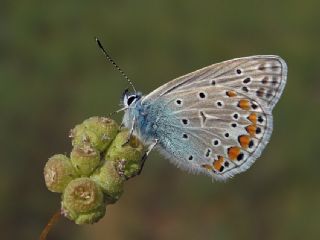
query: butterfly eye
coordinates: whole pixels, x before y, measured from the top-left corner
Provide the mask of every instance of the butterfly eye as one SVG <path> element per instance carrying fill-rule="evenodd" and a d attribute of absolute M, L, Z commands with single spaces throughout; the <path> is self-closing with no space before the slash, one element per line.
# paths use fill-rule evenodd
<path fill-rule="evenodd" d="M 127 100 L 127 104 L 128 106 L 132 104 L 136 98 L 136 96 L 134 95 L 130 96 L 129 96 Z"/>

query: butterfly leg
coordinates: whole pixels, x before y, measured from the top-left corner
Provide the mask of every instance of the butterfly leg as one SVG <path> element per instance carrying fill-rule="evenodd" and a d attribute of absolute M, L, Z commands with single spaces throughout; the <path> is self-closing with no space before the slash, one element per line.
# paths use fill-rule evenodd
<path fill-rule="evenodd" d="M 125 126 L 124 123 L 121 123 L 119 127 L 119 131 L 121 131 L 124 126 Z"/>
<path fill-rule="evenodd" d="M 150 146 L 149 144 L 148 150 L 145 152 L 140 161 L 140 167 L 138 172 L 129 177 L 128 178 L 128 179 L 136 176 L 141 174 L 143 168 L 146 160 L 148 156 L 150 153 L 158 143 L 160 141 L 157 139 L 156 138 Z"/>
<path fill-rule="evenodd" d="M 133 118 L 133 123 L 129 133 L 128 137 L 126 141 L 122 146 L 123 146 L 127 145 L 130 141 L 131 137 L 133 133 L 136 121 L 135 120 L 135 115 Z"/>

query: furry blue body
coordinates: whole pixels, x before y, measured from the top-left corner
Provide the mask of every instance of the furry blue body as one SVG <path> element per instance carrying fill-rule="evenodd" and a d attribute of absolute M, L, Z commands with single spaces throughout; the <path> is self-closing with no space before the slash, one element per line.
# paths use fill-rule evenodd
<path fill-rule="evenodd" d="M 187 159 L 188 154 L 192 151 L 191 143 L 183 140 L 182 137 L 183 131 L 180 120 L 174 115 L 174 110 L 170 106 L 170 102 L 163 99 L 159 99 L 156 101 L 145 101 L 141 98 L 127 110 L 124 116 L 123 121 L 124 126 L 130 129 L 133 128 L 133 134 L 137 135 L 146 145 L 149 145 L 156 140 L 158 143 L 157 148 L 163 154 L 173 163 L 178 166 Z M 133 122 L 135 122 L 133 127 Z"/>
<path fill-rule="evenodd" d="M 169 141 L 172 136 L 177 129 L 172 126 L 178 123 L 178 119 L 172 115 L 172 110 L 166 106 L 165 101 L 147 102 L 143 102 L 143 98 L 141 98 L 132 106 L 127 110 L 124 116 L 123 123 L 127 128 L 131 129 L 133 124 L 133 120 L 135 121 L 133 129 L 134 131 L 133 133 L 139 137 L 143 141 L 148 144 L 157 139 L 159 142 L 159 144 Z"/>

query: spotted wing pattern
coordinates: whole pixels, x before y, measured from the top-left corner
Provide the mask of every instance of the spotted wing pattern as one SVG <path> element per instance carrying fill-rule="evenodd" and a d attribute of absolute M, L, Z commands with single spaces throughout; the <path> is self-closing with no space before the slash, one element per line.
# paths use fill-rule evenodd
<path fill-rule="evenodd" d="M 178 121 L 171 121 L 175 133 L 170 138 L 165 140 L 161 150 L 178 166 L 191 172 L 204 173 L 220 180 L 226 179 L 249 168 L 261 153 L 270 139 L 273 127 L 272 114 L 272 109 L 280 97 L 286 82 L 287 70 L 285 62 L 277 56 L 255 56 L 236 59 L 212 65 L 174 80 L 166 84 L 145 97 L 144 101 L 152 99 L 157 99 L 165 103 L 170 112 L 171 118 Z"/>
<path fill-rule="evenodd" d="M 239 58 L 226 61 L 209 66 L 180 77 L 169 82 L 163 85 L 146 96 L 145 101 L 151 98 L 155 99 L 158 97 L 164 96 L 171 92 L 175 93 L 186 90 L 191 89 L 208 86 L 224 86 L 247 95 L 250 95 L 263 105 L 267 105 L 271 111 L 279 99 L 286 84 L 287 72 L 287 66 L 284 60 L 277 56 L 270 55 L 263 55 L 259 56 L 255 56 Z"/>

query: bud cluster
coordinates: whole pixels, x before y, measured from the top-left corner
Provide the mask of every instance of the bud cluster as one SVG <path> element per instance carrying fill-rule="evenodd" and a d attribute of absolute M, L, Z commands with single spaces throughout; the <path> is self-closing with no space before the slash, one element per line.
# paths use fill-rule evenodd
<path fill-rule="evenodd" d="M 61 209 L 65 216 L 78 224 L 86 224 L 96 222 L 105 215 L 106 207 L 109 204 L 115 203 L 120 197 L 123 191 L 124 182 L 130 178 L 136 176 L 141 169 L 141 161 L 144 150 L 142 143 L 133 135 L 129 138 L 129 131 L 126 129 L 119 130 L 118 124 L 112 119 L 101 117 L 91 117 L 80 124 L 70 131 L 70 135 L 73 148 L 69 157 L 62 154 L 57 154 L 51 157 L 47 162 L 44 169 L 44 176 L 46 185 L 49 190 L 53 192 L 62 193 Z"/>

